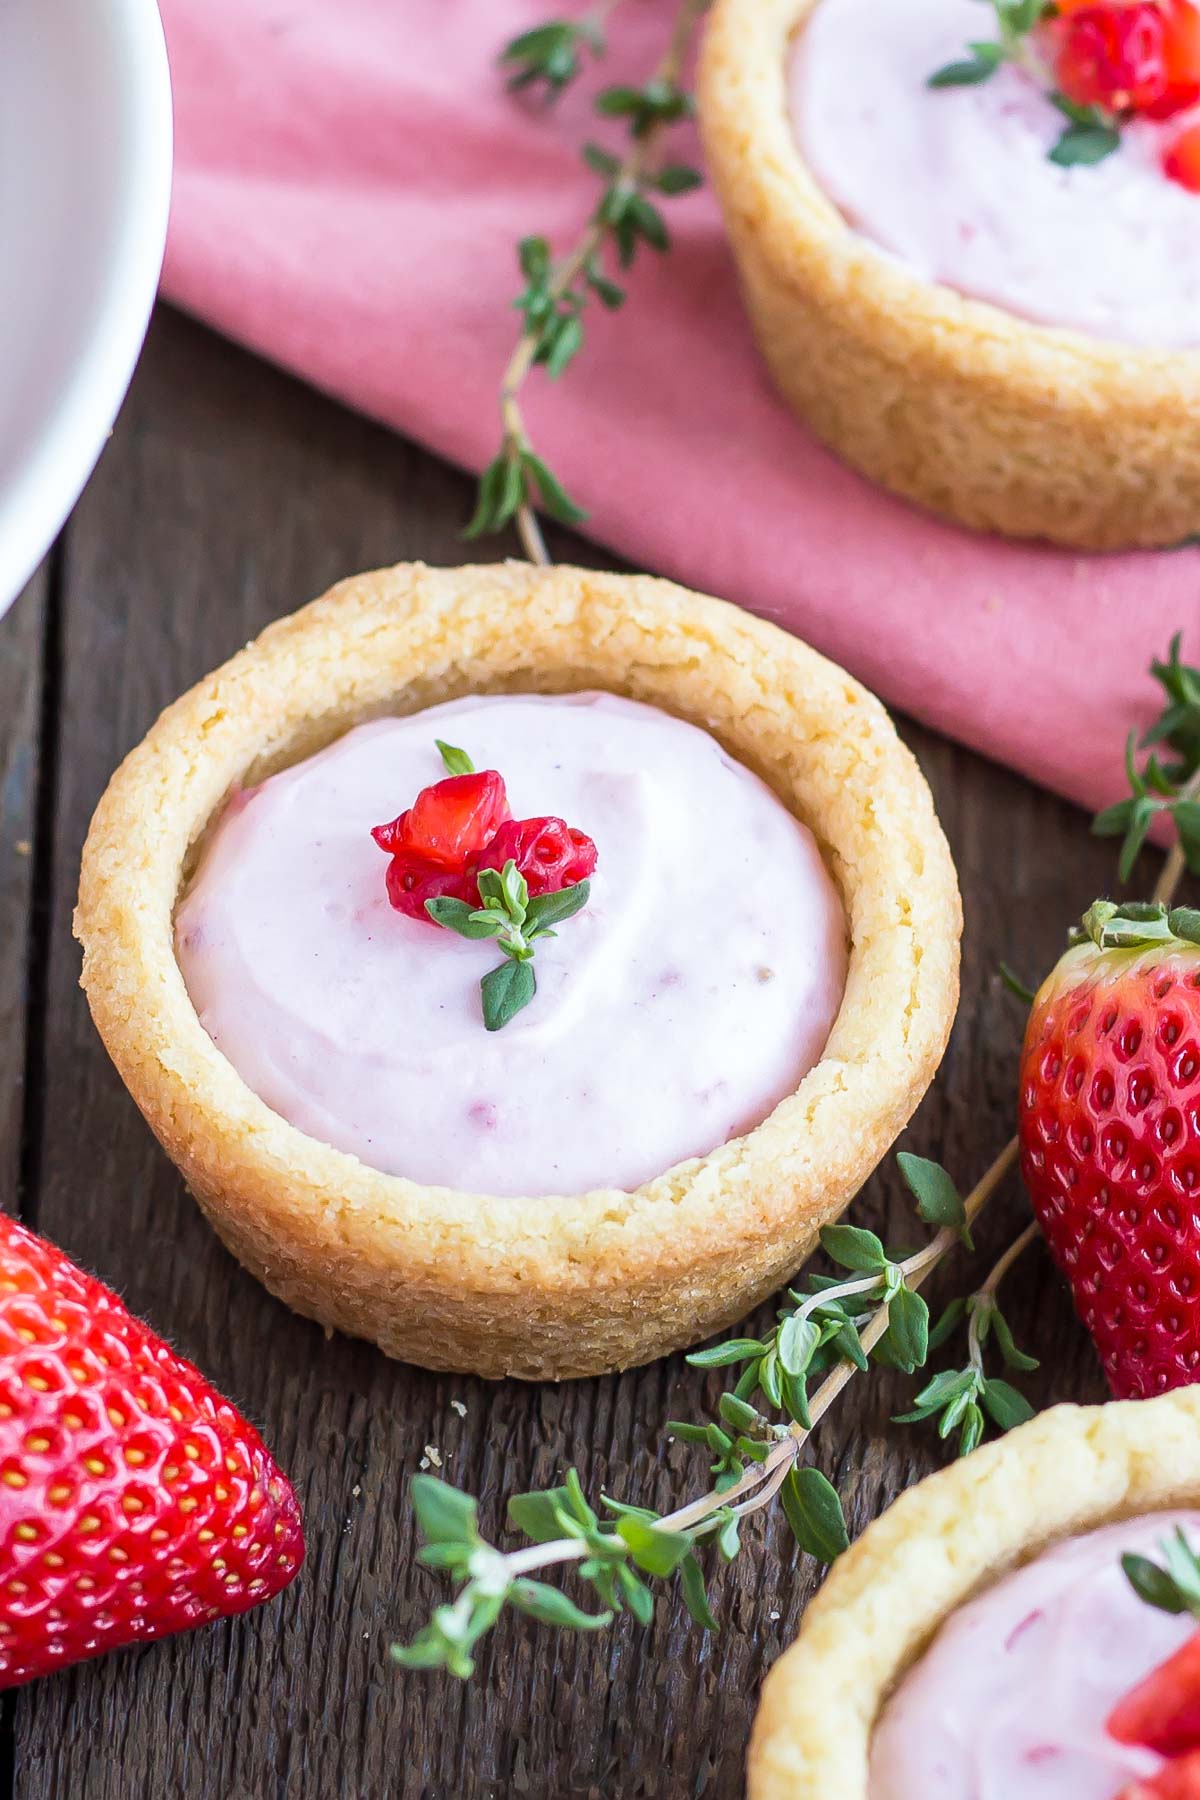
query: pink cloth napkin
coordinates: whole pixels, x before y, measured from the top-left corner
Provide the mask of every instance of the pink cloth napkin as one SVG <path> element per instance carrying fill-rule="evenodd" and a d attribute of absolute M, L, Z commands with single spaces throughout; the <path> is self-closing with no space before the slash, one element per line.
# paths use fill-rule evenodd
<path fill-rule="evenodd" d="M 560 384 L 535 376 L 526 393 L 532 437 L 591 515 L 587 530 L 637 564 L 728 598 L 781 622 L 843 663 L 895 705 L 1092 807 L 1124 792 L 1119 756 L 1126 729 L 1149 718 L 1155 694 L 1143 670 L 1180 626 L 1193 657 L 1200 652 L 1200 550 L 1090 558 L 978 537 L 934 521 L 874 490 L 818 447 L 775 397 L 756 358 L 710 191 L 667 202 L 673 250 L 638 261 L 624 312 L 590 317 L 585 351 Z M 462 465 L 478 470 L 496 449 L 495 388 L 515 332 L 516 239 L 541 232 L 558 248 L 572 242 L 597 190 L 577 153 L 583 137 L 616 143 L 620 133 L 590 116 L 587 91 L 572 90 L 552 111 L 520 104 L 506 93 L 493 59 L 507 37 L 557 12 L 583 11 L 582 0 L 162 0 L 175 83 L 178 142 L 173 218 L 164 283 L 167 296 L 226 333 Z M 660 54 L 675 0 L 625 0 L 612 19 L 610 52 L 585 87 L 644 76 Z"/>

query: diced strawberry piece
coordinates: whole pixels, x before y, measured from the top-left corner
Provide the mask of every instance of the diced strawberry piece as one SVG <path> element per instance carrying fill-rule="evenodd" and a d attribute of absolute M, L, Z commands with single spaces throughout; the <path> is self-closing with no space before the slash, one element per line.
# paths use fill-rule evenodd
<path fill-rule="evenodd" d="M 1169 85 L 1184 87 L 1200 85 L 1200 9 L 1190 0 L 1168 0 L 1163 8 L 1164 26 L 1164 59 Z"/>
<path fill-rule="evenodd" d="M 1164 121 L 1192 108 L 1200 99 L 1200 81 L 1173 82 L 1166 89 L 1158 101 L 1144 108 L 1141 116 L 1157 121 Z"/>
<path fill-rule="evenodd" d="M 474 880 L 463 871 L 444 869 L 402 851 L 393 857 L 386 874 L 388 897 L 393 908 L 405 915 L 433 925 L 425 904 L 428 899 L 447 896 L 460 899 L 474 905 L 479 902 Z"/>
<path fill-rule="evenodd" d="M 1182 131 L 1169 146 L 1164 157 L 1164 170 L 1169 177 L 1193 193 L 1200 193 L 1200 124 L 1193 124 Z"/>
<path fill-rule="evenodd" d="M 388 823 L 372 828 L 371 835 L 378 847 L 388 855 L 399 854 L 404 848 L 403 837 L 403 828 L 408 816 L 407 810 Z"/>
<path fill-rule="evenodd" d="M 504 784 L 499 774 L 489 770 L 448 777 L 421 791 L 411 807 L 390 823 L 375 828 L 372 834 L 379 847 L 391 855 L 403 851 L 444 869 L 462 869 L 468 859 L 484 849 L 501 823 L 511 816 Z"/>
<path fill-rule="evenodd" d="M 1113 114 L 1144 111 L 1161 101 L 1170 84 L 1166 50 L 1166 23 L 1160 7 L 1151 0 L 1134 0 L 1129 4 L 1087 6 L 1071 12 L 1066 19 L 1056 62 L 1056 77 L 1062 93 L 1076 105 L 1099 108 Z"/>
<path fill-rule="evenodd" d="M 531 896 L 555 892 L 590 877 L 598 863 L 595 843 L 583 833 L 569 828 L 563 820 L 553 817 L 538 817 L 524 820 L 510 820 L 501 826 L 479 859 L 477 870 L 490 869 L 500 870 L 511 860 L 525 879 Z"/>
<path fill-rule="evenodd" d="M 1200 1749 L 1200 1630 L 1117 1704 L 1107 1722 L 1108 1733 L 1119 1742 L 1146 1747 L 1168 1757 Z"/>
<path fill-rule="evenodd" d="M 1137 1781 L 1122 1791 L 1117 1800 L 1200 1800 L 1200 1752 L 1193 1752 L 1169 1763 L 1154 1777 Z"/>

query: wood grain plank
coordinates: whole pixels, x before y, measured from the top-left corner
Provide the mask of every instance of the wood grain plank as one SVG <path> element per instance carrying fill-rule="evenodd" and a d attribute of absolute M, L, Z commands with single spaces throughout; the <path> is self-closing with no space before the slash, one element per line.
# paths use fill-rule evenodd
<path fill-rule="evenodd" d="M 691 1453 L 662 1441 L 662 1421 L 695 1410 L 706 1384 L 677 1357 L 630 1374 L 556 1388 L 484 1383 L 409 1370 L 294 1318 L 237 1269 L 207 1230 L 110 1070 L 76 988 L 78 958 L 68 935 L 74 873 L 89 813 L 111 769 L 164 703 L 264 624 L 349 571 L 409 555 L 457 562 L 470 491 L 466 479 L 168 313 L 159 316 L 123 420 L 72 525 L 64 579 L 65 684 L 61 723 L 48 1023 L 48 1087 L 39 1218 L 43 1228 L 104 1275 L 247 1408 L 296 1480 L 310 1532 L 307 1569 L 280 1603 L 235 1622 L 66 1673 L 21 1695 L 17 1720 L 18 1794 L 124 1800 L 134 1796 L 419 1796 L 423 1800 L 507 1796 L 732 1797 L 741 1793 L 744 1749 L 761 1676 L 793 1634 L 814 1580 L 774 1518 L 752 1527 L 747 1554 L 713 1585 L 723 1635 L 707 1641 L 668 1603 L 647 1633 L 625 1621 L 599 1638 L 564 1638 L 510 1621 L 485 1645 L 471 1686 L 394 1671 L 385 1657 L 389 1640 L 410 1636 L 442 1593 L 438 1580 L 416 1568 L 403 1488 L 429 1443 L 438 1446 L 448 1475 L 481 1495 L 485 1527 L 498 1530 L 503 1496 L 577 1463 L 587 1487 L 668 1506 L 703 1479 Z M 1089 839 L 1080 814 L 977 758 L 905 726 L 930 779 L 959 864 L 968 913 L 963 1005 L 945 1066 L 908 1136 L 910 1146 L 941 1157 L 969 1183 L 1010 1133 L 1020 1012 L 993 973 L 1001 957 L 1033 974 L 1056 957 L 1066 921 L 1107 881 L 1111 852 Z M 887 1425 L 911 1384 L 882 1378 L 854 1385 L 817 1437 L 817 1460 L 847 1491 L 856 1527 L 942 1457 L 936 1438 Z M 1013 1323 L 1044 1355 L 1038 1397 L 1100 1397 L 1094 1362 L 1042 1257 L 1034 1254 L 1013 1287 Z M 885 1168 L 869 1185 L 854 1216 L 906 1236 L 910 1217 L 896 1177 Z M 998 1250 L 1021 1214 L 1015 1186 L 982 1232 L 986 1251 Z M 944 1274 L 946 1293 L 970 1279 L 963 1264 Z"/>
<path fill-rule="evenodd" d="M 28 960 L 36 849 L 39 759 L 47 572 L 41 569 L 0 624 L 0 1210 L 17 1210 L 21 1174 L 27 1045 Z"/>

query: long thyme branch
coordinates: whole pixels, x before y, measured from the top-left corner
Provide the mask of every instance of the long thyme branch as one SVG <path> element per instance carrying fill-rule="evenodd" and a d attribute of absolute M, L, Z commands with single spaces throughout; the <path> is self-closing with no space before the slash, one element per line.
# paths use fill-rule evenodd
<path fill-rule="evenodd" d="M 968 1354 L 972 1365 L 982 1372 L 983 1364 L 983 1345 L 986 1332 L 985 1321 L 993 1307 L 997 1291 L 1008 1272 L 1023 1253 L 1040 1235 L 1036 1220 L 1031 1220 L 996 1262 L 983 1284 L 971 1298 L 973 1303 L 968 1331 Z"/>
<path fill-rule="evenodd" d="M 647 192 L 684 193 L 700 181 L 699 173 L 687 167 L 660 168 L 661 141 L 665 131 L 691 110 L 681 82 L 690 42 L 709 0 L 682 0 L 663 56 L 643 89 L 609 88 L 597 101 L 598 111 L 628 118 L 630 137 L 626 153 L 620 159 L 589 145 L 584 157 L 606 183 L 600 201 L 575 246 L 551 264 L 544 239 L 527 239 L 521 246 L 521 266 L 529 286 L 519 302 L 526 319 L 502 376 L 498 396 L 502 433 L 500 452 L 481 477 L 478 506 L 466 533 L 473 537 L 515 521 L 528 560 L 545 567 L 551 562 L 534 506 L 535 490 L 544 509 L 564 523 L 579 523 L 585 515 L 531 446 L 519 396 L 535 365 L 544 364 L 551 375 L 561 374 L 582 343 L 581 311 L 590 293 L 609 307 L 620 306 L 625 294 L 601 269 L 602 252 L 614 242 L 622 268 L 630 264 L 639 241 L 663 251 L 670 243 L 662 218 L 648 200 Z"/>
<path fill-rule="evenodd" d="M 1016 1161 L 1019 1147 L 1015 1138 L 1008 1142 L 963 1202 L 967 1226 L 976 1221 Z M 906 1270 L 905 1285 L 915 1292 L 960 1240 L 960 1232 L 946 1227 L 928 1245 L 900 1265 Z M 813 1396 L 810 1412 L 814 1427 L 857 1370 L 857 1365 L 843 1357 Z M 889 1327 L 890 1303 L 880 1307 L 859 1335 L 863 1350 L 868 1353 L 878 1345 Z"/>
<path fill-rule="evenodd" d="M 843 1357 L 813 1396 L 809 1425 L 774 1426 L 762 1460 L 746 1466 L 731 1485 L 711 1490 L 662 1517 L 621 1506 L 619 1512 L 636 1514 L 647 1521 L 645 1528 L 665 1546 L 682 1545 L 687 1553 L 710 1536 L 735 1531 L 742 1520 L 772 1504 L 792 1474 L 813 1428 L 856 1370 L 856 1363 Z M 532 1572 L 574 1563 L 594 1568 L 607 1546 L 624 1558 L 626 1545 L 614 1535 L 601 1538 L 587 1520 L 566 1512 L 565 1505 L 555 1515 L 576 1527 L 576 1532 L 504 1554 L 466 1535 L 451 1547 L 463 1572 L 491 1606 L 497 1595 L 513 1595 Z M 913 1293 L 962 1239 L 963 1228 L 976 1218 L 1013 1164 L 1015 1144 L 1004 1149 L 963 1203 L 963 1224 L 942 1227 L 927 1246 L 895 1265 L 903 1287 Z M 451 1606 L 439 1608 L 426 1636 L 398 1657 L 421 1666 L 431 1659 L 452 1667 L 456 1648 L 464 1658 L 475 1639 L 473 1607 L 462 1603 L 468 1587 Z M 859 1331 L 864 1352 L 879 1345 L 889 1328 L 893 1297 L 879 1306 Z M 879 1284 L 876 1280 L 836 1284 L 840 1296 L 858 1295 Z M 424 1522 L 435 1553 L 440 1545 L 427 1517 Z M 428 1486 L 417 1490 L 418 1498 L 443 1485 L 424 1478 Z M 818 1301 L 829 1306 L 836 1289 L 824 1289 Z M 578 1615 L 572 1622 L 601 1619 L 603 1615 Z M 681 1561 L 679 1557 L 666 1568 L 649 1572 L 666 1573 Z M 474 1532 L 473 1501 L 469 1529 Z"/>

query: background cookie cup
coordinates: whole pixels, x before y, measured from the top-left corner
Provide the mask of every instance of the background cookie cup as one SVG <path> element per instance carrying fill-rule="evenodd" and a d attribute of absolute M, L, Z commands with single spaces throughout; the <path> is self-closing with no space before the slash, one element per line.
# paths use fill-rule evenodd
<path fill-rule="evenodd" d="M 820 1225 L 839 1213 L 909 1118 L 941 1058 L 956 1002 L 960 911 L 954 871 L 922 777 L 878 703 L 842 672 L 788 635 L 727 605 L 652 579 L 509 564 L 446 571 L 407 564 L 343 582 L 297 615 L 282 621 L 170 708 L 123 764 L 100 803 L 85 846 L 76 930 L 84 949 L 83 982 L 99 1032 L 131 1093 L 224 1241 L 255 1275 L 296 1310 L 426 1367 L 535 1378 L 581 1375 L 634 1364 L 696 1340 L 737 1318 L 796 1269 Z M 823 1058 L 759 1128 L 630 1192 L 514 1200 L 426 1186 L 382 1174 L 294 1129 L 251 1093 L 199 1024 L 175 959 L 172 918 L 206 831 L 231 790 L 312 752 L 358 721 L 480 691 L 568 691 L 605 687 L 704 725 L 775 788 L 818 838 L 846 908 L 851 947 L 846 994 Z"/>
<path fill-rule="evenodd" d="M 783 396 L 827 444 L 866 475 L 904 497 L 970 526 L 1095 549 L 1175 544 L 1200 529 L 1200 351 L 1138 349 L 1035 324 L 916 276 L 857 236 L 811 176 L 796 143 L 787 109 L 786 68 L 791 41 L 819 0 L 715 0 L 698 78 L 701 127 L 757 340 Z"/>
<path fill-rule="evenodd" d="M 1058 1541 L 1140 1514 L 1200 1504 L 1200 1389 L 1190 1387 L 1153 1400 L 1092 1407 L 1059 1406 L 917 1485 L 899 1498 L 838 1561 L 806 1615 L 799 1637 L 775 1666 L 764 1687 L 748 1757 L 749 1800 L 788 1800 L 836 1794 L 840 1800 L 867 1800 L 870 1733 L 887 1698 L 946 1618 L 981 1589 Z"/>

